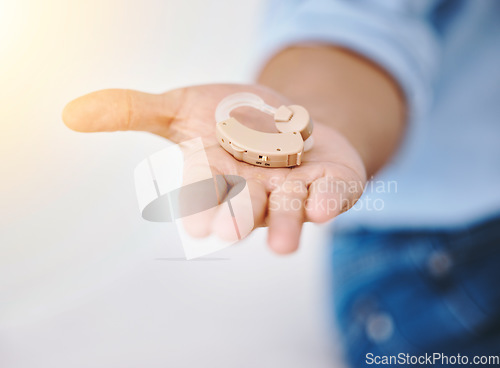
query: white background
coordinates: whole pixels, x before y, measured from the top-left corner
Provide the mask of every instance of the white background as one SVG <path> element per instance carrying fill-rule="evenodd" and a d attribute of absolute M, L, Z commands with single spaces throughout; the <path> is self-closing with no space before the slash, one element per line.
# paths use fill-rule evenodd
<path fill-rule="evenodd" d="M 0 368 L 116 367 L 232 367 L 331 367 L 340 358 L 329 319 L 327 274 L 328 264 L 325 229 L 308 225 L 302 240 L 301 252 L 289 257 L 276 257 L 265 247 L 266 230 L 260 230 L 238 245 L 198 261 L 184 261 L 179 240 L 172 225 L 148 223 L 140 219 L 133 186 L 133 169 L 138 162 L 166 145 L 164 140 L 144 133 L 80 134 L 67 130 L 59 117 L 65 103 L 82 94 L 102 88 L 131 88 L 156 93 L 183 85 L 213 82 L 246 82 L 251 80 L 261 1 L 146 0 L 117 1 L 0 0 Z"/>

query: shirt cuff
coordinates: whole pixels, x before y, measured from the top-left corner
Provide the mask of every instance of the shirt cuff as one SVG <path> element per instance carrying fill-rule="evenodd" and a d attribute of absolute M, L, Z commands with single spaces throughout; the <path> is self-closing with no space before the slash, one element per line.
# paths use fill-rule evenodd
<path fill-rule="evenodd" d="M 288 12 L 286 19 L 267 17 L 266 33 L 260 52 L 259 60 L 263 63 L 281 50 L 297 44 L 324 43 L 340 46 L 351 50 L 373 61 L 389 73 L 400 86 L 406 98 L 409 119 L 413 120 L 424 113 L 429 108 L 432 94 L 432 83 L 436 72 L 439 47 L 432 30 L 420 17 L 357 5 L 352 5 L 347 2 L 329 2 L 321 8 L 317 7 L 317 2 L 309 1 L 292 12 Z"/>

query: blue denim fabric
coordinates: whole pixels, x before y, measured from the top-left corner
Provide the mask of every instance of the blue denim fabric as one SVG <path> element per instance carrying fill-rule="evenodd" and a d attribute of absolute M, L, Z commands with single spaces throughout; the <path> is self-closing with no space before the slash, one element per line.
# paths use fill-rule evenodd
<path fill-rule="evenodd" d="M 333 280 L 335 317 L 349 362 L 356 368 L 370 366 L 366 364 L 366 354 L 383 355 L 396 355 L 403 353 L 418 355 L 437 353 L 468 355 L 471 359 L 475 355 L 500 355 L 500 218 L 456 231 L 392 231 L 361 229 L 335 234 L 333 239 Z"/>

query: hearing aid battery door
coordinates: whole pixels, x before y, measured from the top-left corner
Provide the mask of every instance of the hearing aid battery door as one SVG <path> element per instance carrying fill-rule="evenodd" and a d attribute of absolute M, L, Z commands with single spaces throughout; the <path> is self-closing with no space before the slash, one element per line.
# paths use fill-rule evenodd
<path fill-rule="evenodd" d="M 267 133 L 254 130 L 247 127 L 234 118 L 230 118 L 216 124 L 216 136 L 219 143 L 227 152 L 237 159 L 256 166 L 269 167 L 288 167 L 300 165 L 304 146 L 304 143 L 300 134 L 296 132 L 280 133 Z"/>

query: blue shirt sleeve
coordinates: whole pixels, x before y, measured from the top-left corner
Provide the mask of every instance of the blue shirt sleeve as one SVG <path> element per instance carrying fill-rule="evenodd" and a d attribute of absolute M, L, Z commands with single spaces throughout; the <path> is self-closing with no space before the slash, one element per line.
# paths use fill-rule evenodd
<path fill-rule="evenodd" d="M 300 44 L 332 44 L 350 49 L 375 62 L 388 72 L 398 82 L 406 97 L 410 118 L 414 118 L 426 110 L 431 100 L 433 80 L 438 69 L 440 48 L 438 36 L 430 20 L 430 13 L 439 1 L 425 0 L 275 0 L 270 3 L 264 23 L 263 30 L 264 34 L 262 51 L 264 60 L 288 46 Z"/>

